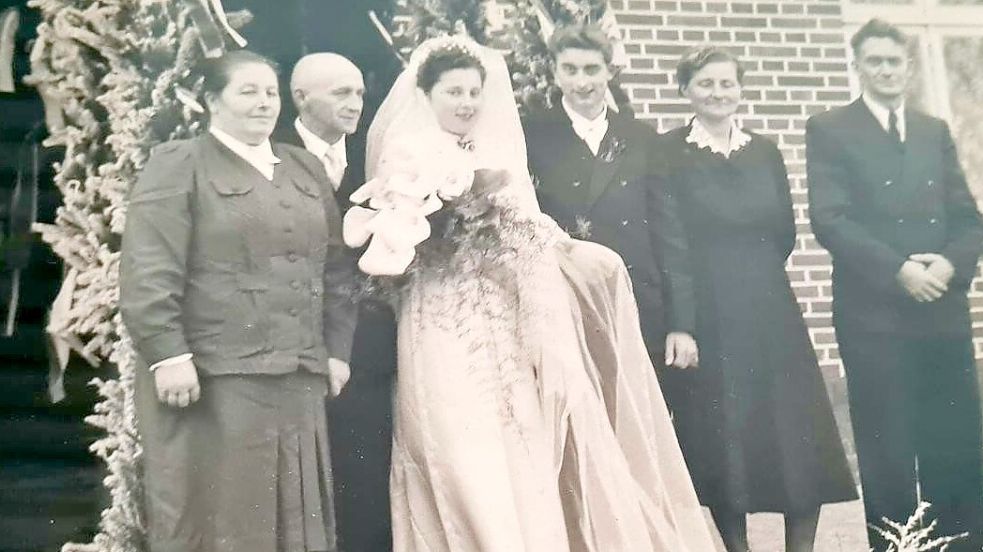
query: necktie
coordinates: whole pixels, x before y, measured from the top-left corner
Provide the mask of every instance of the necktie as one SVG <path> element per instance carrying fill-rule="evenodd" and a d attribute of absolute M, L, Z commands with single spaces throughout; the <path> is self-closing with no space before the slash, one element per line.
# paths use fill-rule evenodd
<path fill-rule="evenodd" d="M 902 142 L 898 126 L 898 118 L 896 112 L 892 110 L 889 114 L 888 123 L 888 132 L 890 136 L 894 139 L 896 143 L 901 144 Z"/>
<path fill-rule="evenodd" d="M 346 168 L 346 164 L 335 153 L 330 150 L 325 152 L 324 158 L 326 171 L 331 182 L 336 191 L 337 190 L 344 176 L 344 172 Z"/>

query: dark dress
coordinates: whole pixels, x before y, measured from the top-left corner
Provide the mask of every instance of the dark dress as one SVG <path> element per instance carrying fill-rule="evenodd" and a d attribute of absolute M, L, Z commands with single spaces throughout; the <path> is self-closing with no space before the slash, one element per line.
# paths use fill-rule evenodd
<path fill-rule="evenodd" d="M 666 134 L 661 140 L 665 163 L 664 203 L 659 222 L 666 274 L 669 330 L 694 333 L 700 350 L 700 365 L 697 369 L 665 372 L 666 395 L 673 409 L 678 435 L 702 503 L 739 512 L 803 512 L 825 503 L 854 499 L 857 495 L 809 336 L 783 265 L 795 244 L 795 223 L 782 153 L 770 141 L 758 136 L 728 158 L 686 142 L 689 126 Z"/>

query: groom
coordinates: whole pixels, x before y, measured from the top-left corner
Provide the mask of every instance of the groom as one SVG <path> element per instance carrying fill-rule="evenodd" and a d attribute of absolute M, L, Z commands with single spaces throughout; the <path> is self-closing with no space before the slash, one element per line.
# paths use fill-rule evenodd
<path fill-rule="evenodd" d="M 334 472 L 338 531 L 342 549 L 348 552 L 382 552 L 391 549 L 391 538 L 388 479 L 392 429 L 392 387 L 396 364 L 395 329 L 392 312 L 388 307 L 371 301 L 361 301 L 351 360 L 352 374 L 350 384 L 328 407 L 332 462 Z M 347 211 L 349 195 L 364 182 L 364 159 L 361 148 L 349 150 L 346 141 L 357 129 L 363 106 L 364 85 L 361 71 L 345 57 L 332 53 L 314 53 L 301 58 L 294 68 L 290 81 L 291 96 L 298 113 L 291 134 L 281 138 L 303 146 L 323 163 L 342 209 Z"/>
<path fill-rule="evenodd" d="M 696 362 L 697 350 L 695 341 L 688 333 L 665 327 L 662 283 L 655 232 L 656 208 L 656 182 L 652 162 L 656 132 L 646 124 L 636 121 L 628 114 L 615 112 L 606 105 L 606 93 L 613 76 L 611 69 L 612 44 L 601 28 L 593 25 L 578 25 L 557 29 L 548 43 L 554 62 L 555 80 L 562 93 L 561 102 L 545 113 L 524 121 L 530 171 L 537 184 L 537 196 L 543 211 L 551 216 L 572 235 L 600 243 L 619 253 L 626 264 L 633 284 L 644 340 L 654 365 L 692 366 Z"/>

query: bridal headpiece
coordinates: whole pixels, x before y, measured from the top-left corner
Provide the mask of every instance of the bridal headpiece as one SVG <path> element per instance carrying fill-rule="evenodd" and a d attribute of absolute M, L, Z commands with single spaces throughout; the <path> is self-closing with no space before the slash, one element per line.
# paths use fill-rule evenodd
<path fill-rule="evenodd" d="M 413 53 L 410 60 L 410 67 L 418 67 L 428 58 L 434 53 L 444 51 L 458 52 L 475 58 L 481 61 L 483 54 L 479 45 L 469 38 L 461 35 L 449 35 L 434 38 L 427 41 L 420 45 Z"/>
<path fill-rule="evenodd" d="M 466 36 L 456 35 L 433 38 L 422 43 L 412 54 L 408 65 L 397 79 L 369 128 L 366 155 L 366 175 L 369 181 L 350 198 L 356 205 L 345 216 L 344 240 L 351 247 L 369 246 L 359 259 L 360 270 L 371 275 L 403 275 L 416 255 L 416 247 L 431 236 L 427 217 L 471 190 L 476 170 L 487 169 L 507 175 L 504 193 L 517 197 L 524 208 L 538 212 L 532 185 L 528 176 L 524 137 L 506 63 L 500 53 L 478 44 Z M 419 88 L 420 69 L 435 52 L 460 52 L 478 60 L 486 72 L 481 112 L 465 140 L 441 129 L 426 94 Z"/>

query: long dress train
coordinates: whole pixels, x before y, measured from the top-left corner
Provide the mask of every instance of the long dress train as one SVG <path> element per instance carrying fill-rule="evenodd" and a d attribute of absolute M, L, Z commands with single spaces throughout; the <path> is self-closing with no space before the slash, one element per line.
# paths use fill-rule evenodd
<path fill-rule="evenodd" d="M 445 263 L 416 271 L 399 308 L 399 365 L 396 397 L 392 479 L 394 543 L 399 551 L 626 551 L 703 552 L 713 548 L 642 339 L 628 274 L 619 256 L 602 246 L 561 237 L 546 223 L 537 223 L 532 236 L 517 231 L 514 259 L 487 261 L 480 250 L 461 251 Z"/>

